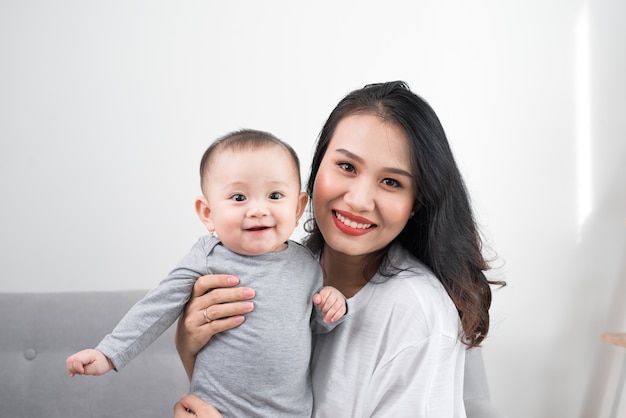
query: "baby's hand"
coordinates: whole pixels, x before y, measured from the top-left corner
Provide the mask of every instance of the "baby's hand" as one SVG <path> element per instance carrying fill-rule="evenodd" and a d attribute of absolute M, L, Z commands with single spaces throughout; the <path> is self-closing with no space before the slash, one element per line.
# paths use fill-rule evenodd
<path fill-rule="evenodd" d="M 325 286 L 318 293 L 313 296 L 313 301 L 320 309 L 324 315 L 324 323 L 335 322 L 341 318 L 347 311 L 346 299 L 340 291 L 330 286 Z"/>
<path fill-rule="evenodd" d="M 70 377 L 74 377 L 76 374 L 83 375 L 90 375 L 99 376 L 113 369 L 113 366 L 109 359 L 100 351 L 93 349 L 85 349 L 70 356 L 66 361 L 67 370 Z"/>

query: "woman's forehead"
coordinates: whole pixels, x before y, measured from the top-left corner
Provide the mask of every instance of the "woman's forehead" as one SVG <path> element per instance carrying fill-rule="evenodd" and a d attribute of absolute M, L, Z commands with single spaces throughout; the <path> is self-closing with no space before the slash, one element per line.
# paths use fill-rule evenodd
<path fill-rule="evenodd" d="M 351 158 L 364 161 L 369 160 L 383 161 L 404 166 L 404 170 L 410 168 L 410 164 L 408 136 L 402 128 L 398 125 L 371 114 L 355 114 L 343 118 L 338 124 L 331 138 L 326 152 L 343 154 Z"/>

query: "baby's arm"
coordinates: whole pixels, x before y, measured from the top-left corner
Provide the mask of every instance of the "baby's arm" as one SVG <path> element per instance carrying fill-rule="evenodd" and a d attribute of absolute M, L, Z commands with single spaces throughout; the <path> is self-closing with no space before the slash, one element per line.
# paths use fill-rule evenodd
<path fill-rule="evenodd" d="M 330 286 L 324 286 L 319 292 L 313 296 L 313 301 L 319 308 L 324 315 L 324 322 L 326 323 L 338 321 L 347 311 L 347 306 L 345 297 L 340 291 Z"/>
<path fill-rule="evenodd" d="M 77 374 L 84 375 L 91 375 L 98 376 L 106 373 L 114 368 L 110 360 L 100 351 L 93 349 L 86 349 L 75 353 L 66 360 L 67 371 L 71 378 Z"/>

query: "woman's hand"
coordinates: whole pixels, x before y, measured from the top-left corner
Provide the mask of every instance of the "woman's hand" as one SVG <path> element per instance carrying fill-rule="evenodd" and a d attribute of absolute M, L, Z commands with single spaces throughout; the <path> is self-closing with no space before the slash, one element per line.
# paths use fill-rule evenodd
<path fill-rule="evenodd" d="M 222 418 L 222 415 L 211 405 L 194 395 L 185 395 L 174 405 L 174 418 L 192 418 L 195 416 L 199 418 Z"/>
<path fill-rule="evenodd" d="M 254 308 L 253 303 L 248 301 L 255 296 L 254 289 L 243 287 L 233 287 L 240 283 L 237 277 L 226 275 L 207 275 L 199 278 L 194 285 L 191 297 L 185 309 L 178 322 L 175 339 L 177 349 L 190 381 L 192 374 L 197 353 L 208 343 L 212 336 L 220 332 L 239 326 L 244 320 L 244 314 L 251 312 Z"/>

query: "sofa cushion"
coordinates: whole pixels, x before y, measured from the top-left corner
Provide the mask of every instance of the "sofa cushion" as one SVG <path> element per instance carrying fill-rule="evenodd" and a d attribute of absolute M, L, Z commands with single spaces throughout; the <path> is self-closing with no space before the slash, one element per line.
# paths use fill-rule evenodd
<path fill-rule="evenodd" d="M 172 327 L 120 372 L 110 372 L 103 376 L 77 376 L 71 379 L 66 372 L 65 360 L 68 356 L 81 349 L 94 347 L 117 323 L 130 307 L 144 295 L 146 291 L 120 291 L 116 292 L 36 293 L 0 293 L 0 416 L 15 418 L 50 417 L 171 417 L 174 403 L 189 387 L 184 370 L 175 350 Z"/>

